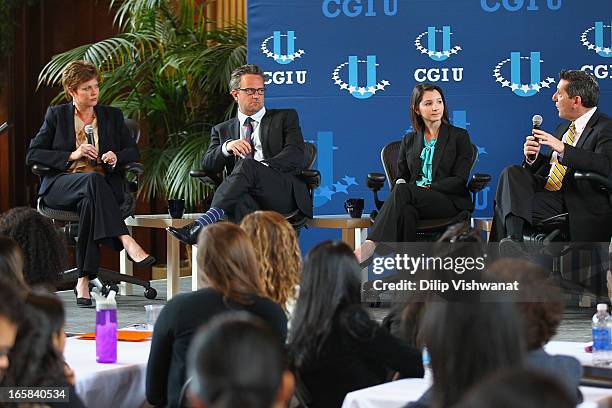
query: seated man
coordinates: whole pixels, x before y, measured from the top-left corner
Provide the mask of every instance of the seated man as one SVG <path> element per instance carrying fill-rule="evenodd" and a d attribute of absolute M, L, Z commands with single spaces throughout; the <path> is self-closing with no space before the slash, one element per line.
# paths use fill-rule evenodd
<path fill-rule="evenodd" d="M 264 76 L 262 71 L 257 65 L 243 65 L 232 72 L 230 80 L 231 95 L 238 104 L 238 113 L 237 117 L 217 125 L 211 130 L 211 143 L 201 162 L 205 171 L 219 173 L 225 168 L 228 175 L 215 192 L 210 209 L 193 223 L 181 228 L 168 227 L 168 231 L 179 240 L 192 245 L 196 243 L 198 234 L 202 227 L 218 221 L 226 215 L 234 222 L 239 222 L 248 213 L 258 210 L 272 210 L 281 213 L 289 213 L 297 209 L 308 217 L 312 217 L 312 202 L 306 184 L 294 175 L 305 167 L 305 147 L 296 110 L 290 109 L 266 109 L 264 105 Z"/>
<path fill-rule="evenodd" d="M 612 210 L 607 193 L 591 183 L 576 181 L 573 176 L 574 171 L 587 171 L 599 173 L 607 177 L 612 173 L 612 119 L 597 110 L 599 95 L 599 86 L 592 76 L 580 70 L 560 71 L 560 80 L 553 98 L 560 117 L 567 120 L 557 128 L 554 135 L 539 129 L 533 129 L 533 135 L 525 137 L 523 166 L 514 165 L 506 168 L 501 174 L 495 198 L 495 211 L 491 236 L 492 241 L 500 241 L 500 250 L 504 256 L 522 252 L 519 242 L 523 240 L 524 227 L 564 212 L 569 212 L 569 231 L 572 241 L 589 242 L 609 242 L 612 231 Z M 545 154 L 541 152 L 541 145 L 551 147 L 551 154 Z"/>

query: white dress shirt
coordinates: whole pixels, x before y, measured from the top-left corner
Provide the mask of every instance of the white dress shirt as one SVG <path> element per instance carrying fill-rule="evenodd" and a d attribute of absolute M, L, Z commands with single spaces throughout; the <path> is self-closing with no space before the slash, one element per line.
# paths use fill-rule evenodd
<path fill-rule="evenodd" d="M 259 111 L 254 114 L 250 116 L 253 121 L 251 122 L 253 127 L 252 139 L 255 150 L 254 155 L 254 159 L 258 161 L 262 161 L 264 159 L 260 135 L 260 127 L 261 121 L 266 112 L 266 108 L 262 107 Z M 246 131 L 245 122 L 249 116 L 246 115 L 239 110 L 237 115 L 240 125 L 240 138 L 244 140 Z M 233 154 L 227 150 L 227 143 L 232 140 L 227 140 L 222 146 L 222 151 L 225 156 L 229 156 Z"/>

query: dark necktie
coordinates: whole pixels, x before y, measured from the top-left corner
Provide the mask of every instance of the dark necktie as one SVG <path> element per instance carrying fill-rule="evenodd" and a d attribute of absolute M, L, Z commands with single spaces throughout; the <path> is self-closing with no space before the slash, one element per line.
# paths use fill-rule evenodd
<path fill-rule="evenodd" d="M 253 131 L 254 131 L 252 122 L 254 121 L 251 117 L 247 117 L 244 123 L 245 129 L 245 140 L 249 143 L 251 147 L 251 151 L 249 155 L 247 157 L 253 158 L 255 149 L 253 137 Z"/>

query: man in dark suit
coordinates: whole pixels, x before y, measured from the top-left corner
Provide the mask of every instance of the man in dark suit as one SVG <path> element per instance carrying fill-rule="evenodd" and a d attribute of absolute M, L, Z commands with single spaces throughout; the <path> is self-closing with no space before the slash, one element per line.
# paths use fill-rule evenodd
<path fill-rule="evenodd" d="M 218 221 L 226 216 L 233 221 L 238 222 L 247 214 L 260 209 L 288 213 L 298 209 L 307 217 L 312 217 L 312 202 L 306 184 L 295 175 L 305 167 L 305 147 L 296 111 L 292 109 L 266 109 L 264 105 L 265 93 L 263 72 L 257 65 L 246 65 L 236 69 L 231 75 L 230 82 L 231 95 L 238 104 L 238 113 L 237 117 L 217 125 L 211 130 L 211 142 L 202 162 L 204 170 L 215 173 L 225 170 L 228 175 L 216 190 L 209 210 L 193 223 L 181 228 L 168 227 L 168 231 L 180 241 L 195 245 L 200 229 L 205 226 Z"/>
<path fill-rule="evenodd" d="M 491 240 L 500 240 L 500 250 L 505 256 L 520 253 L 525 228 L 557 214 L 568 212 L 570 237 L 572 241 L 593 242 L 608 242 L 612 231 L 612 209 L 607 194 L 588 181 L 576 181 L 573 176 L 574 171 L 587 171 L 599 173 L 607 177 L 612 173 L 612 120 L 597 110 L 599 95 L 599 86 L 592 76 L 581 70 L 561 71 L 557 90 L 552 98 L 556 105 L 560 117 L 568 121 L 557 127 L 554 135 L 535 128 L 532 135 L 527 136 L 524 146 L 524 158 L 523 166 L 514 165 L 506 168 L 501 174 L 495 201 L 495 210 Z M 541 152 L 541 145 L 550 147 L 551 153 L 545 154 Z"/>

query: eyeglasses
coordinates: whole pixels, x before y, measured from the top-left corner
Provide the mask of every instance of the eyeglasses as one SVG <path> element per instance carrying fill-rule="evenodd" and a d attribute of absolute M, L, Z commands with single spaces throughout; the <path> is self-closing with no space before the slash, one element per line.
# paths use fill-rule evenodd
<path fill-rule="evenodd" d="M 236 90 L 245 92 L 246 94 L 251 96 L 255 94 L 256 93 L 259 95 L 264 95 L 265 91 L 265 88 L 236 88 Z"/>

